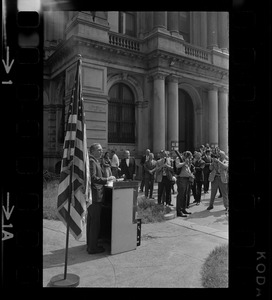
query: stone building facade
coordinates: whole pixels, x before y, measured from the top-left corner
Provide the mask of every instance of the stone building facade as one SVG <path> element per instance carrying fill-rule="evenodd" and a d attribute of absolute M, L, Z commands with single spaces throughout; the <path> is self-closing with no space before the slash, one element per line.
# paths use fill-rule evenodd
<path fill-rule="evenodd" d="M 228 12 L 190 12 L 164 11 L 130 12 L 110 11 L 106 12 L 74 11 L 44 12 L 44 164 L 44 168 L 53 171 L 59 169 L 61 159 L 67 110 L 70 99 L 75 73 L 75 69 L 78 53 L 82 56 L 82 76 L 88 146 L 94 142 L 100 142 L 105 151 L 114 149 L 121 158 L 124 149 L 129 149 L 138 162 L 147 147 L 156 154 L 162 149 L 171 150 L 173 146 L 178 147 L 179 151 L 193 150 L 205 143 L 215 144 L 228 153 L 228 79 L 229 57 Z"/>

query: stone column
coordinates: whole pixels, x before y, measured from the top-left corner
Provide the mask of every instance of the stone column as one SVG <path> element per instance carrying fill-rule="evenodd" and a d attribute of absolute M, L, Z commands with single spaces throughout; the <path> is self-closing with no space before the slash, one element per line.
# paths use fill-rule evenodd
<path fill-rule="evenodd" d="M 153 147 L 154 155 L 162 149 L 165 149 L 165 75 L 161 73 L 158 73 L 154 75 L 154 90 L 153 95 L 154 99 L 153 104 Z"/>
<path fill-rule="evenodd" d="M 226 152 L 227 154 L 228 150 L 228 93 L 226 88 L 221 88 L 219 89 L 218 98 L 218 108 L 219 128 L 219 148 Z"/>
<path fill-rule="evenodd" d="M 162 28 L 166 29 L 167 25 L 166 20 L 166 16 L 167 16 L 165 11 L 154 11 L 153 14 L 153 29 L 156 28 Z"/>
<path fill-rule="evenodd" d="M 207 12 L 200 12 L 200 33 L 200 43 L 201 47 L 206 48 L 207 48 Z"/>
<path fill-rule="evenodd" d="M 176 11 L 169 11 L 171 12 L 167 12 L 168 29 L 172 35 L 177 35 L 179 34 L 178 23 L 178 12 Z"/>
<path fill-rule="evenodd" d="M 200 12 L 192 12 L 191 16 L 192 18 L 192 37 L 190 39 L 192 44 L 197 45 L 195 46 L 200 46 L 200 33 L 201 35 L 200 28 Z"/>
<path fill-rule="evenodd" d="M 148 33 L 152 31 L 153 27 L 153 13 L 150 11 L 144 12 L 145 14 L 145 28 L 144 33 Z"/>
<path fill-rule="evenodd" d="M 218 145 L 218 88 L 214 86 L 211 86 L 208 92 L 209 115 L 209 121 L 208 119 L 209 127 L 208 125 L 209 131 L 209 141 L 207 141 L 211 144 L 215 144 Z"/>
<path fill-rule="evenodd" d="M 217 33 L 217 12 L 207 12 L 207 46 L 209 49 L 218 48 Z"/>
<path fill-rule="evenodd" d="M 229 47 L 229 37 L 228 18 L 228 12 L 218 12 L 217 19 L 218 17 L 218 46 L 223 50 L 221 51 L 227 52 Z"/>
<path fill-rule="evenodd" d="M 167 109 L 168 107 L 167 114 L 167 145 L 166 145 L 168 150 L 171 150 L 171 141 L 177 141 L 178 143 L 179 138 L 179 134 L 178 130 L 179 126 L 178 117 L 179 112 L 178 107 L 178 78 L 174 76 L 171 76 L 167 78 L 168 85 L 167 86 Z"/>
<path fill-rule="evenodd" d="M 139 34 L 139 38 L 143 38 L 145 30 L 145 12 L 139 12 L 135 14 L 137 15 L 138 26 Z"/>
<path fill-rule="evenodd" d="M 148 113 L 147 115 L 148 109 L 148 102 L 146 101 L 139 101 L 136 103 L 137 111 L 137 153 L 142 153 L 147 148 L 146 137 L 148 134 L 148 128 L 149 130 L 148 121 Z"/>

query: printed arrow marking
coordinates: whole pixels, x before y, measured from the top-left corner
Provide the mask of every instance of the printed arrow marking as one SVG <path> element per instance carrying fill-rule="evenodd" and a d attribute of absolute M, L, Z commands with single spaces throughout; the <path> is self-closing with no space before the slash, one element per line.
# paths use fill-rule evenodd
<path fill-rule="evenodd" d="M 12 84 L 12 81 L 10 80 L 8 81 L 2 81 L 2 84 Z"/>
<path fill-rule="evenodd" d="M 9 73 L 12 66 L 14 62 L 14 58 L 11 62 L 11 64 L 9 64 L 9 48 L 7 45 L 7 62 L 6 62 L 2 59 L 3 64 L 6 72 L 7 74 Z"/>
<path fill-rule="evenodd" d="M 6 210 L 4 206 L 2 206 L 2 207 L 7 220 L 9 220 L 10 217 L 13 211 L 14 207 L 13 205 L 10 211 L 9 208 L 9 193 L 7 193 L 7 208 Z"/>

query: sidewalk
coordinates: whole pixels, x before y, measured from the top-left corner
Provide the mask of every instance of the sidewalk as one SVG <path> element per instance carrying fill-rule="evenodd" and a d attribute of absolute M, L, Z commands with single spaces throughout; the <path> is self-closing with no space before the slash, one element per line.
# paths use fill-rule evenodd
<path fill-rule="evenodd" d="M 228 220 L 221 199 L 216 199 L 213 210 L 207 212 L 209 194 L 202 194 L 202 203 L 198 206 L 192 204 L 188 210 L 193 213 L 186 218 L 174 218 L 161 223 L 149 224 L 142 224 L 141 233 L 141 244 L 136 250 L 114 255 L 110 255 L 106 244 L 106 252 L 100 254 L 90 255 L 86 252 L 86 236 L 85 231 L 81 240 L 77 241 L 70 235 L 69 240 L 68 261 L 67 272 L 78 275 L 80 279 L 79 287 L 142 287 L 165 288 L 169 287 L 182 288 L 202 288 L 200 270 L 207 256 L 216 246 L 228 243 Z M 43 278 L 44 287 L 49 286 L 50 279 L 54 276 L 64 273 L 66 228 L 61 221 L 44 220 L 43 243 L 43 263 L 44 267 Z M 172 198 L 172 202 L 175 206 L 176 193 Z"/>

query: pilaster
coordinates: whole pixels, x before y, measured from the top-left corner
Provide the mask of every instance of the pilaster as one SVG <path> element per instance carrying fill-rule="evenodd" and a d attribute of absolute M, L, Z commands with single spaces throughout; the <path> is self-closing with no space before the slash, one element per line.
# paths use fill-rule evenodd
<path fill-rule="evenodd" d="M 219 127 L 218 131 L 219 139 L 219 148 L 226 152 L 228 152 L 228 92 L 227 88 L 223 87 L 220 87 L 218 93 L 218 109 Z"/>
<path fill-rule="evenodd" d="M 200 12 L 200 42 L 200 46 L 204 48 L 207 48 L 207 12 Z"/>
<path fill-rule="evenodd" d="M 217 12 L 207 12 L 207 48 L 210 49 L 218 49 L 218 43 L 217 38 L 218 34 L 217 29 Z"/>
<path fill-rule="evenodd" d="M 208 127 L 209 129 L 209 143 L 218 145 L 218 87 L 212 84 L 209 88 L 208 93 L 209 113 Z"/>
<path fill-rule="evenodd" d="M 166 11 L 154 11 L 153 14 L 153 29 L 159 29 L 157 28 L 165 29 L 166 31 L 167 27 L 167 16 Z"/>
<path fill-rule="evenodd" d="M 171 12 L 167 12 L 167 17 L 168 29 L 172 35 L 177 36 L 179 36 L 178 21 L 178 12 L 176 11 L 169 11 Z"/>
<path fill-rule="evenodd" d="M 228 31 L 229 33 L 228 24 L 228 12 L 218 12 L 217 14 L 218 24 L 218 43 L 219 49 L 220 47 L 223 52 L 228 52 L 229 44 L 229 38 Z"/>
<path fill-rule="evenodd" d="M 179 139 L 179 127 L 178 116 L 179 112 L 178 107 L 178 78 L 175 76 L 168 76 L 167 79 L 167 96 L 168 94 L 167 101 L 167 145 L 167 149 L 171 149 L 171 141 L 178 141 Z"/>
<path fill-rule="evenodd" d="M 153 75 L 154 84 L 153 97 L 154 98 L 153 105 L 153 149 L 154 153 L 158 153 L 161 149 L 165 149 L 165 74 L 161 73 L 157 73 Z"/>

